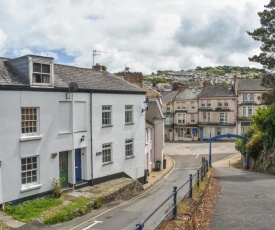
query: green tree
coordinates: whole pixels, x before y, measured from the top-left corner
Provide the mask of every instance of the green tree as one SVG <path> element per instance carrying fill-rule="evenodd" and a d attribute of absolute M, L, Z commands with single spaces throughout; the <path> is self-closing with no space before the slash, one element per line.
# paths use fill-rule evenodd
<path fill-rule="evenodd" d="M 151 80 L 154 87 L 159 83 L 167 83 L 167 81 L 165 79 L 161 78 L 154 78 Z"/>
<path fill-rule="evenodd" d="M 270 0 L 269 4 L 265 6 L 266 9 L 262 12 L 257 13 L 259 14 L 260 20 L 262 26 L 260 28 L 256 29 L 252 32 L 248 32 L 248 33 L 254 40 L 262 42 L 262 44 L 260 48 L 261 50 L 260 54 L 249 58 L 250 61 L 257 62 L 263 65 L 263 66 L 268 72 L 273 73 L 274 73 L 275 67 L 275 0 Z"/>
<path fill-rule="evenodd" d="M 226 86 L 227 84 L 227 82 L 226 81 L 222 81 L 221 84 L 222 86 Z"/>

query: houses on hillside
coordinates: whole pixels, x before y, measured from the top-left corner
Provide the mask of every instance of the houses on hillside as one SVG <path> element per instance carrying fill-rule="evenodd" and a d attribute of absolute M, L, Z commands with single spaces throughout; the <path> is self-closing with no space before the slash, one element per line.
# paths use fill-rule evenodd
<path fill-rule="evenodd" d="M 162 155 L 153 156 L 145 163 L 146 152 L 145 147 L 145 116 L 144 109 L 145 91 L 121 78 L 101 70 L 99 65 L 92 69 L 88 69 L 56 64 L 52 58 L 30 55 L 12 59 L 0 58 L 0 161 L 0 204 L 7 202 L 18 202 L 23 200 L 50 193 L 52 189 L 52 182 L 54 178 L 64 178 L 63 185 L 74 187 L 83 186 L 87 184 L 91 185 L 123 176 L 129 177 L 143 181 L 144 171 L 150 163 L 152 158 L 162 160 Z M 156 126 L 159 119 L 161 120 L 161 112 L 156 118 L 152 116 L 151 123 Z"/>
<path fill-rule="evenodd" d="M 235 77 L 233 85 L 228 85 L 224 86 L 220 85 L 211 85 L 210 82 L 204 82 L 202 91 L 191 89 L 187 85 L 179 87 L 172 91 L 168 92 L 161 92 L 163 104 L 163 112 L 166 119 L 165 122 L 165 139 L 171 141 L 191 141 L 208 139 L 211 137 L 229 133 L 242 135 L 247 127 L 251 124 L 251 116 L 255 113 L 257 109 L 264 106 L 262 99 L 262 94 L 269 91 L 262 86 L 261 85 L 261 79 L 238 79 Z"/>

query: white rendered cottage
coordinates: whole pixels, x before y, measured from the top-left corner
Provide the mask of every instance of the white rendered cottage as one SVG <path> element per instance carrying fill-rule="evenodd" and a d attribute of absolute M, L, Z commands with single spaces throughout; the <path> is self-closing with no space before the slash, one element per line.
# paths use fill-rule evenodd
<path fill-rule="evenodd" d="M 0 58 L 0 195 L 0 204 L 8 202 L 17 202 L 50 193 L 52 189 L 52 182 L 54 178 L 64 178 L 63 186 L 77 187 L 78 185 L 93 184 L 124 176 L 129 177 L 143 181 L 145 159 L 144 155 L 145 147 L 145 115 L 140 112 L 144 109 L 145 91 L 120 78 L 105 71 L 54 64 L 53 58 L 29 55 L 13 59 Z"/>

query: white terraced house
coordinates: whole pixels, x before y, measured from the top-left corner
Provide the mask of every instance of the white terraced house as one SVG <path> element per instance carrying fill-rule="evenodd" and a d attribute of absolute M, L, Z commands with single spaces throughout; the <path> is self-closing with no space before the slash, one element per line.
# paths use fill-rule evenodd
<path fill-rule="evenodd" d="M 96 184 L 108 180 L 125 176 L 143 181 L 145 160 L 145 114 L 141 112 L 144 107 L 145 93 L 142 89 L 114 75 L 99 69 L 91 69 L 55 64 L 53 58 L 30 55 L 12 59 L 0 58 L 0 176 L 0 204 L 10 202 L 14 203 L 51 193 L 52 187 L 53 178 L 64 178 L 63 185 L 73 187 Z"/>

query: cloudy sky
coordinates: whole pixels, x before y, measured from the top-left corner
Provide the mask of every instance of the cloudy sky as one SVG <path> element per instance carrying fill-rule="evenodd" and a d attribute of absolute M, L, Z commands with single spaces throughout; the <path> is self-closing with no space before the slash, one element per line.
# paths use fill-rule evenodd
<path fill-rule="evenodd" d="M 262 11 L 269 0 L 151 0 L 0 0 L 0 56 L 12 58 L 27 54 L 31 54 L 54 57 L 56 63 L 72 65 L 83 67 L 91 67 L 93 62 L 93 50 L 108 52 L 95 57 L 95 63 L 105 64 L 110 72 L 123 71 L 126 65 L 133 71 L 148 73 L 169 69 L 175 70 L 190 69 L 199 66 L 232 65 L 262 67 L 256 63 L 249 62 L 248 57 L 259 52 L 260 43 L 255 41 L 245 32 L 260 27 L 259 17 L 256 12 Z"/>

